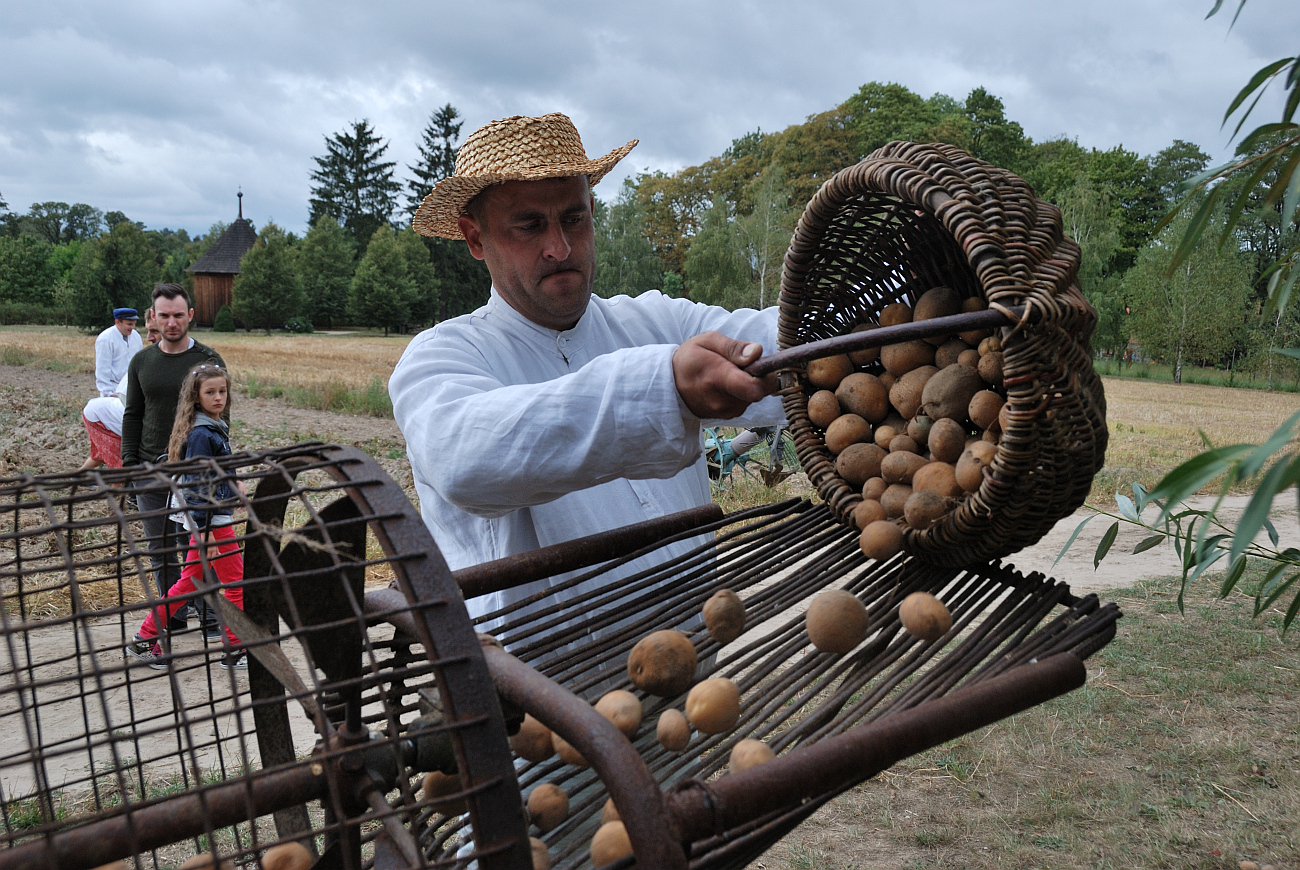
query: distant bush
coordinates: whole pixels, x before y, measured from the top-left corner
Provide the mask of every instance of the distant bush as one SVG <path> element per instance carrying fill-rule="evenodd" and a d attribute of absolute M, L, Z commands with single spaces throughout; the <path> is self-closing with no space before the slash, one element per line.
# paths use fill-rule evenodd
<path fill-rule="evenodd" d="M 39 325 L 62 325 L 65 321 L 64 314 L 57 308 L 29 302 L 0 301 L 0 325 L 34 324 Z"/>
<path fill-rule="evenodd" d="M 285 330 L 292 333 L 310 333 L 314 331 L 313 325 L 307 317 L 301 316 L 297 316 L 288 320 L 284 326 Z"/>
<path fill-rule="evenodd" d="M 223 305 L 218 312 L 214 319 L 214 324 L 213 328 L 215 332 L 235 332 L 236 326 L 234 315 L 229 305 Z"/>

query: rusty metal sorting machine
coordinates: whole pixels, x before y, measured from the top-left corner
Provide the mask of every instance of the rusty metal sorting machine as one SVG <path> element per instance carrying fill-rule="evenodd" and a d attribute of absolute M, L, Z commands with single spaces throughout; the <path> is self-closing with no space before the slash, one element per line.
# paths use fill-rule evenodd
<path fill-rule="evenodd" d="M 121 861 L 136 868 L 171 868 L 199 854 L 254 868 L 277 843 L 300 842 L 318 868 L 474 867 L 526 870 L 534 865 L 523 798 L 540 782 L 559 783 L 571 798 L 567 819 L 541 836 L 550 867 L 586 867 L 589 843 L 608 797 L 621 814 L 640 868 L 744 868 L 827 801 L 899 760 L 1083 685 L 1085 659 L 1113 638 L 1119 610 L 1039 574 L 1024 575 L 985 552 L 972 560 L 919 557 L 1000 533 L 999 498 L 1048 499 L 1050 512 L 1066 511 L 1105 448 L 1087 440 L 1101 399 L 1071 403 L 1091 382 L 1068 353 L 1047 373 L 1021 380 L 1006 461 L 992 465 L 976 512 L 934 539 L 909 538 L 909 551 L 881 563 L 865 558 L 845 517 L 854 503 L 827 475 L 817 432 L 799 429 L 800 459 L 826 501 L 793 500 L 724 516 L 713 506 L 453 573 L 406 496 L 373 459 L 353 448 L 312 444 L 187 464 L 211 482 L 240 480 L 237 531 L 245 562 L 242 612 L 202 579 L 198 591 L 249 653 L 248 671 L 221 668 L 232 648 L 197 628 L 162 633 L 158 659 L 140 662 L 122 652 L 159 597 L 149 578 L 151 542 L 185 559 L 185 541 L 149 541 L 127 495 L 177 491 L 175 464 L 0 480 L 0 870 L 88 870 Z M 877 163 L 811 204 L 787 263 L 782 315 L 787 347 L 850 332 L 853 321 L 936 280 L 950 280 L 969 294 L 994 285 L 1009 339 L 1037 352 L 1053 328 L 1088 342 L 1073 295 L 1054 312 L 1044 282 L 1029 276 L 1026 296 L 1007 295 L 1024 248 L 1008 243 L 1012 268 L 998 271 L 994 248 L 1009 225 L 993 213 L 997 184 L 954 182 L 953 153 L 889 153 Z M 609 688 L 630 688 L 624 662 L 635 640 L 664 627 L 688 633 L 707 676 L 730 676 L 743 692 L 740 722 L 727 735 L 697 735 L 680 755 L 662 748 L 648 725 L 629 740 L 590 705 Z M 810 648 L 799 603 L 831 586 L 847 589 L 866 605 L 871 623 L 865 642 L 843 657 Z M 591 766 L 516 760 L 507 740 L 527 712 L 572 745 Z M 471 622 L 464 600 L 549 577 L 564 603 L 538 612 L 518 603 Z M 927 643 L 900 629 L 898 604 L 917 589 L 935 593 L 953 614 L 951 631 Z M 699 624 L 702 603 L 723 587 L 742 596 L 750 630 L 723 648 Z M 819 281 L 831 287 L 830 311 L 844 311 L 844 298 L 865 299 L 848 318 L 801 335 L 797 321 L 809 309 L 797 290 Z M 746 736 L 764 739 L 777 759 L 738 773 L 724 772 L 730 746 Z M 905 241 L 817 259 L 828 239 L 893 233 Z M 788 410 L 798 417 L 799 359 L 780 365 Z M 927 165 L 957 193 L 940 195 L 903 170 Z M 453 777 L 451 793 L 425 794 L 421 777 L 434 770 Z M 1062 242 L 1045 203 L 1046 222 L 1028 225 L 1033 241 Z M 646 721 L 682 699 L 644 697 Z M 879 250 L 880 276 L 854 268 Z M 1067 255 L 1058 282 L 1068 289 L 1074 279 Z M 925 250 L 941 252 L 922 265 L 907 260 Z M 924 236 L 951 232 L 956 248 Z M 488 625 L 497 642 L 486 642 L 475 628 Z M 1065 496 L 1049 487 L 1073 481 Z"/>

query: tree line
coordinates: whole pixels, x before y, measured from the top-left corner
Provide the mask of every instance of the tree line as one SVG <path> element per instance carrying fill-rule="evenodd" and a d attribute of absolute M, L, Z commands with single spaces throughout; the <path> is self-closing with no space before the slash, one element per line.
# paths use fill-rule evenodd
<path fill-rule="evenodd" d="M 1255 185 L 1226 245 L 1209 238 L 1172 275 L 1167 267 L 1185 218 L 1157 232 L 1159 221 L 1175 205 L 1179 183 L 1205 170 L 1209 157 L 1194 144 L 1178 139 L 1152 156 L 1123 148 L 1087 148 L 1064 136 L 1035 142 L 1006 112 L 1001 98 L 977 87 L 961 100 L 940 93 L 925 98 L 898 84 L 869 82 L 838 106 L 778 132 L 753 131 L 735 139 L 721 155 L 677 172 L 640 174 L 596 202 L 596 293 L 635 295 L 650 288 L 732 308 L 771 305 L 777 299 L 783 255 L 803 205 L 828 177 L 894 139 L 951 143 L 1025 178 L 1040 196 L 1061 208 L 1065 230 L 1083 249 L 1079 283 L 1100 314 L 1094 343 L 1103 353 L 1125 361 L 1136 338 L 1142 355 L 1174 364 L 1220 365 L 1300 378 L 1293 362 L 1268 353 L 1269 348 L 1300 340 L 1297 315 L 1263 311 L 1267 265 L 1295 242 L 1276 202 L 1266 200 L 1271 178 L 1225 181 Z M 246 327 L 366 325 L 392 330 L 428 324 L 472 310 L 486 300 L 490 278 L 461 242 L 419 237 L 409 228 L 410 217 L 435 181 L 452 173 L 463 121 L 450 103 L 432 113 L 418 144 L 419 158 L 400 181 L 386 142 L 364 118 L 325 138 L 325 153 L 312 159 L 309 230 L 302 239 L 272 224 L 263 227 L 236 283 L 234 314 Z M 85 204 L 40 203 L 20 217 L 0 202 L 0 320 L 39 316 L 89 327 L 103 322 L 112 304 L 131 303 L 153 280 L 189 281 L 186 270 L 225 228 L 221 223 L 194 240 L 181 231 L 148 230 L 116 211 L 103 214 Z"/>

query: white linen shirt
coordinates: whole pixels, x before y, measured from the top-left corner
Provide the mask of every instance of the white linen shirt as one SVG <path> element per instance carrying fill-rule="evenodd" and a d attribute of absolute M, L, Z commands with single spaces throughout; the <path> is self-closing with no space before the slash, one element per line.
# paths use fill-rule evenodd
<path fill-rule="evenodd" d="M 709 330 L 763 344 L 765 355 L 776 350 L 777 309 L 728 311 L 651 291 L 635 297 L 593 298 L 576 326 L 562 332 L 536 325 L 511 308 L 494 289 L 486 306 L 423 331 L 409 344 L 388 383 L 396 420 L 404 435 L 423 518 L 452 570 L 707 504 L 711 497 L 702 446 L 701 423 L 680 400 L 673 377 L 672 354 L 685 339 Z M 482 615 L 560 581 L 556 578 L 470 601 L 471 615 Z M 774 425 L 784 419 L 779 397 L 767 397 L 729 425 Z M 699 542 L 681 542 L 675 548 L 683 553 Z"/>
<path fill-rule="evenodd" d="M 96 386 L 100 396 L 104 397 L 116 395 L 119 384 L 125 378 L 130 360 L 142 349 L 143 342 L 139 333 L 133 329 L 124 337 L 114 324 L 101 332 L 95 340 L 95 364 Z"/>

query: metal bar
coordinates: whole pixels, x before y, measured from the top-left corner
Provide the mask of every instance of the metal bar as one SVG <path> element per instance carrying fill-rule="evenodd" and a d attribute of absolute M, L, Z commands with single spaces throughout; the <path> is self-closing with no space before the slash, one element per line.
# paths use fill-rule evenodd
<path fill-rule="evenodd" d="M 674 829 L 665 808 L 662 793 L 637 752 L 625 736 L 591 706 L 505 651 L 491 646 L 484 646 L 484 656 L 498 691 L 503 698 L 528 712 L 571 744 L 591 765 L 604 784 L 626 826 L 639 867 L 645 870 L 687 870 L 687 860 L 681 845 L 672 835 Z"/>
<path fill-rule="evenodd" d="M 465 568 L 451 573 L 466 599 L 506 589 L 617 558 L 668 536 L 721 520 L 725 514 L 717 504 L 708 504 L 662 517 Z"/>
<path fill-rule="evenodd" d="M 323 764 L 305 764 L 287 770 L 232 781 L 192 793 L 179 795 L 156 805 L 127 810 L 117 815 L 64 831 L 47 834 L 41 838 L 0 851 L 0 870 L 47 870 L 50 866 L 66 870 L 86 870 L 247 820 L 251 809 L 256 817 L 325 796 L 328 787 Z"/>
<path fill-rule="evenodd" d="M 842 335 L 798 345 L 761 358 L 745 368 L 746 372 L 755 377 L 763 377 L 783 369 L 804 364 L 811 360 L 889 344 L 973 330 L 1013 325 L 1025 316 L 1025 306 L 1003 309 L 991 309 L 917 321 Z M 1039 309 L 1032 309 L 1028 321 L 1033 322 Z"/>
<path fill-rule="evenodd" d="M 665 801 L 682 842 L 691 842 L 735 827 L 762 816 L 875 775 L 900 760 L 1044 702 L 1083 685 L 1087 677 L 1084 663 L 1071 653 L 1062 653 L 1040 662 L 1028 664 L 1000 676 L 805 747 L 757 767 L 710 782 L 690 780 L 668 794 Z"/>

